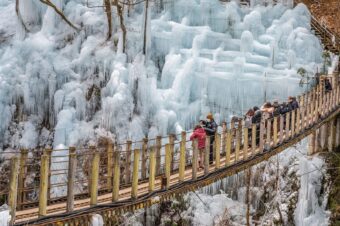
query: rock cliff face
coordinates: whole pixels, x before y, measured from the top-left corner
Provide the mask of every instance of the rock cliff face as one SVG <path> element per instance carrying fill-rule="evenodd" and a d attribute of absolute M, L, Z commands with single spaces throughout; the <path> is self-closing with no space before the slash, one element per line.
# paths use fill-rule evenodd
<path fill-rule="evenodd" d="M 330 225 L 339 226 L 340 224 L 340 148 L 339 148 L 333 153 L 328 154 L 327 159 L 328 164 L 330 169 L 329 168 L 328 173 L 330 176 L 330 191 L 328 205 L 331 212 L 332 212 L 330 221 Z"/>
<path fill-rule="evenodd" d="M 319 1 L 314 1 L 308 5 L 312 13 L 324 24 L 330 29 L 334 32 L 336 32 L 339 36 L 340 34 L 340 18 L 339 20 L 340 12 L 340 1 L 338 0 L 317 0 Z"/>

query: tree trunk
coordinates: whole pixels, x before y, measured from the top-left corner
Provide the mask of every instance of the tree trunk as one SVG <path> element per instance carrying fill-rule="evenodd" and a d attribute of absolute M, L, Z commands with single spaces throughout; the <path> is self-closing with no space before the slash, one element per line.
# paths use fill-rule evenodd
<path fill-rule="evenodd" d="M 125 53 L 126 45 L 126 32 L 127 34 L 126 28 L 124 22 L 123 8 L 122 5 L 119 4 L 118 0 L 115 0 L 114 2 L 117 8 L 117 12 L 119 17 L 120 24 L 121 30 L 122 28 L 123 38 L 123 53 Z"/>
<path fill-rule="evenodd" d="M 144 30 L 143 45 L 143 54 L 146 55 L 146 48 L 147 32 L 147 28 L 148 12 L 148 5 L 149 1 L 147 0 L 145 2 L 145 11 L 144 26 Z"/>
<path fill-rule="evenodd" d="M 107 41 L 111 39 L 112 35 L 112 17 L 111 8 L 111 4 L 110 0 L 102 0 L 104 1 L 105 11 L 107 16 L 108 28 L 107 39 L 106 39 Z"/>

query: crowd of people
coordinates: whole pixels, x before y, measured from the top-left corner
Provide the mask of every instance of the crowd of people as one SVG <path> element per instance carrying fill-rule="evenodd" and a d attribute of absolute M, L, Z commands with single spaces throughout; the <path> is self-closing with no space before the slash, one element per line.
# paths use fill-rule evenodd
<path fill-rule="evenodd" d="M 255 106 L 247 111 L 244 117 L 244 127 L 250 130 L 252 129 L 252 125 L 255 124 L 257 128 L 256 143 L 258 146 L 259 142 L 259 130 L 260 124 L 262 119 L 268 119 L 285 114 L 299 108 L 299 104 L 295 96 L 289 96 L 287 102 L 280 103 L 277 101 L 269 102 L 265 102 L 261 107 Z M 218 126 L 214 119 L 212 113 L 209 113 L 206 118 L 208 120 L 200 120 L 198 125 L 196 125 L 190 139 L 191 140 L 198 139 L 198 144 L 199 156 L 197 165 L 199 170 L 204 168 L 204 151 L 206 147 L 206 136 L 210 137 L 209 158 L 210 165 L 213 161 L 213 147 Z M 328 78 L 324 79 L 324 87 L 326 93 L 332 90 L 332 86 Z M 233 122 L 241 122 L 240 118 L 234 116 L 231 120 Z M 249 139 L 251 139 L 251 131 L 248 132 Z"/>

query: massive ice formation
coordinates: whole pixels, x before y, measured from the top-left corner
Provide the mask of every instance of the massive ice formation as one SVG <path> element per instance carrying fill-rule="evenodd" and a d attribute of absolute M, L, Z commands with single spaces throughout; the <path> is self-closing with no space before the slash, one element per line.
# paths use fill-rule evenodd
<path fill-rule="evenodd" d="M 264 100 L 283 99 L 288 95 L 297 94 L 303 90 L 299 86 L 299 77 L 296 72 L 298 68 L 303 67 L 310 73 L 315 72 L 322 61 L 320 41 L 311 32 L 309 11 L 301 4 L 292 9 L 283 4 L 264 6 L 257 5 L 252 1 L 251 8 L 241 7 L 234 2 L 225 4 L 215 0 L 184 0 L 164 2 L 164 10 L 159 10 L 158 4 L 152 5 L 147 22 L 147 58 L 140 54 L 143 43 L 143 6 L 139 5 L 125 17 L 128 32 L 127 54 L 122 53 L 121 33 L 116 22 L 114 29 L 116 42 L 105 42 L 107 28 L 105 15 L 102 8 L 88 8 L 81 0 L 54 1 L 74 24 L 82 28 L 78 34 L 56 15 L 54 11 L 35 0 L 21 1 L 20 10 L 22 19 L 29 32 L 25 31 L 22 23 L 16 18 L 13 1 L 1 0 L 0 8 L 0 147 L 5 148 L 32 147 L 46 144 L 46 139 L 39 139 L 43 130 L 55 147 L 84 144 L 90 141 L 95 143 L 98 137 L 116 135 L 119 140 L 132 139 L 140 139 L 146 136 L 152 137 L 191 128 L 196 121 L 210 111 L 218 116 L 219 121 L 224 120 L 232 114 L 241 114 L 252 105 L 261 104 Z M 19 121 L 25 121 L 20 130 L 8 129 L 17 127 Z M 92 0 L 90 5 L 101 5 L 102 1 Z"/>

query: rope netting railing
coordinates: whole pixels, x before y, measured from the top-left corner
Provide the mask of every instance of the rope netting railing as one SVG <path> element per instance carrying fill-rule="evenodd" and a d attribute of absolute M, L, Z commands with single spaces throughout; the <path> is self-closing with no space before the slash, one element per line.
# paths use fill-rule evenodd
<path fill-rule="evenodd" d="M 331 91 L 326 91 L 322 79 L 320 84 L 298 97 L 299 108 L 282 114 L 268 117 L 263 116 L 258 122 L 248 125 L 243 118 L 228 123 L 223 123 L 220 130 L 214 135 L 206 136 L 203 147 L 201 141 L 199 146 L 197 139 L 190 139 L 191 131 L 184 131 L 180 134 L 172 134 L 167 137 L 158 136 L 151 142 L 146 138 L 141 141 L 141 147 L 133 147 L 133 141 L 128 141 L 121 145 L 108 142 L 106 146 L 82 148 L 71 147 L 62 151 L 49 149 L 32 151 L 25 149 L 13 152 L 11 158 L 1 158 L 2 163 L 8 164 L 6 181 L 0 181 L 2 188 L 0 195 L 2 201 L 16 207 L 18 211 L 39 206 L 39 216 L 46 216 L 46 206 L 52 206 L 57 203 L 66 203 L 62 209 L 69 212 L 82 206 L 92 206 L 102 203 L 115 202 L 121 199 L 137 199 L 140 195 L 159 190 L 169 189 L 173 185 L 186 181 L 190 181 L 210 174 L 219 169 L 231 166 L 251 158 L 260 153 L 272 150 L 287 141 L 301 134 L 306 130 L 323 120 L 333 112 L 339 109 L 340 101 L 340 86 L 335 82 Z M 18 188 L 13 192 L 13 184 Z M 75 203 L 75 199 L 85 201 Z M 16 219 L 21 219 L 19 214 Z M 13 196 L 17 197 L 15 202 Z"/>

